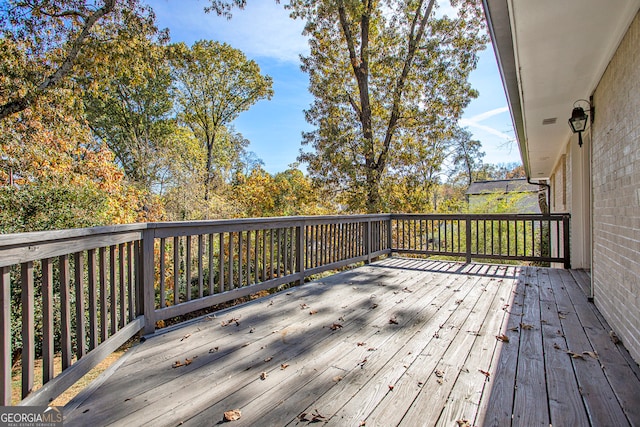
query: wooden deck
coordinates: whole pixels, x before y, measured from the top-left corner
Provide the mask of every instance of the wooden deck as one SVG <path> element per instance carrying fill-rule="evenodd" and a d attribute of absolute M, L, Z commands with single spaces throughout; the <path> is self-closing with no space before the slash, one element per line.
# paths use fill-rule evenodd
<path fill-rule="evenodd" d="M 512 267 L 392 258 L 325 278 L 154 335 L 128 352 L 119 362 L 65 408 L 65 426 L 107 425 L 206 426 L 220 424 L 225 410 L 240 409 L 243 417 L 231 425 L 246 426 L 305 425 L 320 422 L 337 426 L 517 425 L 564 426 L 611 426 L 640 425 L 640 372 L 622 345 L 612 343 L 608 326 L 580 289 L 570 271 L 527 267 Z"/>

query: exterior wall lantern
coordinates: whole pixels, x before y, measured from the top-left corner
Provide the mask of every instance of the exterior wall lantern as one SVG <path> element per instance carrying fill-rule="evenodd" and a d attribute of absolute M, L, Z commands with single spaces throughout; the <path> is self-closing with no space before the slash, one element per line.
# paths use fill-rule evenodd
<path fill-rule="evenodd" d="M 590 102 L 585 100 L 579 100 L 574 103 L 574 107 L 572 111 L 571 117 L 568 121 L 569 125 L 574 133 L 578 133 L 579 137 L 579 145 L 581 148 L 583 144 L 582 137 L 582 132 L 586 130 L 588 122 L 589 115 L 584 111 L 586 110 L 577 103 L 583 102 L 588 104 L 588 110 L 591 114 L 591 121 L 593 123 L 594 109 Z"/>

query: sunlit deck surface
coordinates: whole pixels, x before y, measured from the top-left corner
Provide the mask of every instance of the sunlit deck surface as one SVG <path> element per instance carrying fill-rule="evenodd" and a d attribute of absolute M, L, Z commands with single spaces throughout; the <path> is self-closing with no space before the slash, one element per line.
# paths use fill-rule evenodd
<path fill-rule="evenodd" d="M 245 426 L 307 425 L 315 422 L 339 426 L 517 425 L 564 426 L 609 426 L 640 425 L 640 372 L 622 345 L 613 343 L 607 324 L 580 287 L 581 272 L 543 268 L 459 263 L 398 258 L 389 258 L 270 296 L 156 334 L 129 351 L 120 361 L 65 408 L 65 426 L 109 425 L 215 425 L 222 422 L 224 412 L 240 408 L 242 417 L 230 425 Z"/>

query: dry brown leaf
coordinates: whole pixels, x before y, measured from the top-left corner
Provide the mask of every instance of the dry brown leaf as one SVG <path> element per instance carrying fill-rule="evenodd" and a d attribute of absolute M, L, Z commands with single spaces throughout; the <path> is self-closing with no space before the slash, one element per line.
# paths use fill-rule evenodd
<path fill-rule="evenodd" d="M 298 415 L 298 420 L 302 422 L 306 422 L 310 421 L 310 420 L 306 418 L 307 413 L 303 413 L 305 412 L 302 413 Z"/>
<path fill-rule="evenodd" d="M 357 346 L 365 346 L 366 344 L 366 342 L 359 342 L 358 341 Z"/>
<path fill-rule="evenodd" d="M 235 326 L 239 326 L 239 318 L 231 318 L 231 319 L 221 322 L 221 326 L 224 327 L 228 326 L 234 323 L 237 325 Z"/>
<path fill-rule="evenodd" d="M 459 419 L 461 420 L 456 420 L 458 427 L 471 427 L 471 423 L 468 420 L 464 419 Z"/>
<path fill-rule="evenodd" d="M 402 291 L 409 293 L 410 293 L 414 292 L 407 287 L 406 287 L 402 289 L 404 290 Z"/>
<path fill-rule="evenodd" d="M 329 328 L 334 331 L 344 327 L 341 324 L 337 323 L 333 323 Z"/>
<path fill-rule="evenodd" d="M 519 328 L 517 327 L 512 327 L 508 329 L 508 331 L 517 332 L 519 331 Z"/>
<path fill-rule="evenodd" d="M 459 299 L 455 301 L 455 304 L 458 305 L 462 303 L 463 301 L 463 299 Z"/>
<path fill-rule="evenodd" d="M 334 376 L 333 379 L 333 381 L 337 383 L 338 382 L 342 380 L 344 378 L 341 376 Z"/>
<path fill-rule="evenodd" d="M 214 353 L 219 351 L 219 347 L 216 346 L 216 347 L 209 349 L 209 353 Z"/>
<path fill-rule="evenodd" d="M 320 414 L 317 409 L 314 409 L 313 413 L 311 414 L 312 418 L 311 422 L 318 422 L 324 420 L 326 417 Z"/>
<path fill-rule="evenodd" d="M 262 372 L 260 375 L 260 379 L 262 380 L 266 380 L 266 379 L 268 376 L 269 375 L 265 372 Z"/>
<path fill-rule="evenodd" d="M 370 308 L 373 309 L 377 308 L 378 306 L 379 305 L 375 303 L 373 304 L 372 304 Z"/>
<path fill-rule="evenodd" d="M 240 409 L 236 409 L 224 412 L 223 421 L 227 422 L 239 420 L 241 417 L 241 413 Z"/>
<path fill-rule="evenodd" d="M 273 358 L 274 357 L 267 357 L 269 358 L 265 358 L 264 361 L 264 362 L 268 362 L 272 360 Z"/>
<path fill-rule="evenodd" d="M 183 366 L 185 366 L 181 363 L 183 362 L 177 361 L 175 361 L 172 366 L 172 368 L 177 368 Z"/>
<path fill-rule="evenodd" d="M 617 335 L 612 329 L 609 333 L 611 339 L 614 344 L 618 345 L 621 341 Z"/>
<path fill-rule="evenodd" d="M 534 326 L 529 324 L 521 323 L 520 322 L 520 327 L 524 330 L 533 330 L 534 328 Z"/>
<path fill-rule="evenodd" d="M 284 363 L 282 364 L 281 365 L 281 370 L 284 370 L 291 365 Z"/>
<path fill-rule="evenodd" d="M 394 389 L 394 385 L 388 385 L 389 390 L 392 391 Z"/>
<path fill-rule="evenodd" d="M 487 381 L 489 381 L 491 373 L 480 369 L 479 368 L 479 372 L 481 372 L 487 379 Z"/>
<path fill-rule="evenodd" d="M 317 310 L 311 310 L 309 313 L 309 315 L 312 315 L 317 314 Z"/>
<path fill-rule="evenodd" d="M 509 337 L 504 334 L 500 335 L 495 337 L 500 341 L 507 343 L 509 342 Z"/>
<path fill-rule="evenodd" d="M 584 360 L 584 358 L 581 354 L 573 352 L 573 351 L 566 350 L 565 352 L 571 356 L 572 358 L 576 359 L 580 359 Z"/>
<path fill-rule="evenodd" d="M 392 316 L 389 320 L 389 323 L 392 324 L 398 324 L 398 322 L 396 316 Z"/>
<path fill-rule="evenodd" d="M 363 427 L 366 426 L 366 421 L 364 420 L 360 422 L 359 427 Z"/>
<path fill-rule="evenodd" d="M 180 341 L 182 341 L 190 337 L 191 335 L 192 334 L 188 333 L 182 337 Z"/>
<path fill-rule="evenodd" d="M 585 351 L 581 354 L 587 355 L 593 358 L 594 359 L 599 359 L 597 352 L 589 351 Z"/>
<path fill-rule="evenodd" d="M 556 343 L 555 342 L 553 346 L 554 348 L 555 349 L 559 350 L 562 348 Z"/>
<path fill-rule="evenodd" d="M 184 365 L 186 366 L 191 364 L 193 359 L 186 358 L 185 361 Z"/>
<path fill-rule="evenodd" d="M 435 373 L 436 377 L 441 378 L 444 376 L 444 372 L 440 370 L 436 370 Z"/>

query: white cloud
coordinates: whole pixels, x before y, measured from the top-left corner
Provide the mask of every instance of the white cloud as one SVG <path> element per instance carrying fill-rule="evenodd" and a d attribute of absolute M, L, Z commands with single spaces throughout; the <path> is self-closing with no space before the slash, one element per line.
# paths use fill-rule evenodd
<path fill-rule="evenodd" d="M 308 53 L 307 38 L 301 35 L 304 25 L 303 21 L 290 19 L 288 12 L 282 4 L 278 4 L 274 1 L 259 1 L 249 2 L 244 10 L 234 9 L 232 18 L 228 20 L 213 13 L 204 13 L 206 2 L 149 0 L 148 3 L 155 9 L 160 27 L 170 27 L 172 41 L 185 41 L 188 45 L 199 39 L 212 39 L 228 43 L 235 48 L 242 50 L 249 57 L 267 57 L 287 62 L 299 63 L 299 55 Z"/>

